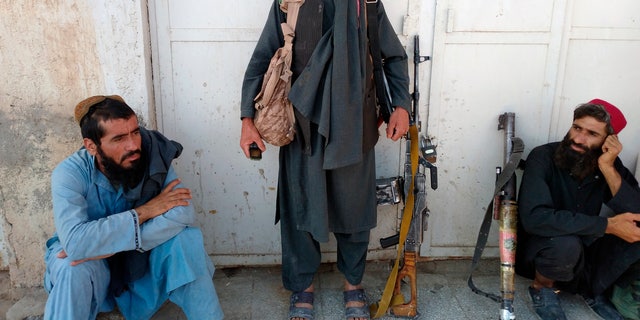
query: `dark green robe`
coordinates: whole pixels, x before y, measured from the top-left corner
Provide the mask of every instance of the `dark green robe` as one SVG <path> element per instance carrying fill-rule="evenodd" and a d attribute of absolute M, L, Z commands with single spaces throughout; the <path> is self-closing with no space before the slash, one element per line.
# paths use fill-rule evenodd
<path fill-rule="evenodd" d="M 364 0 L 323 0 L 318 3 L 309 0 L 301 7 L 296 34 L 314 34 L 301 28 L 309 27 L 307 17 L 316 13 L 322 16 L 322 32 L 308 59 L 296 57 L 298 43 L 307 39 L 294 38 L 294 79 L 289 97 L 295 106 L 298 125 L 295 142 L 280 148 L 280 167 L 277 210 L 282 218 L 293 217 L 299 230 L 311 232 L 316 240 L 328 241 L 328 232 L 352 233 L 371 229 L 376 225 L 375 166 L 373 147 L 378 139 L 376 106 L 371 77 L 371 64 L 368 48 Z M 275 0 L 246 71 L 242 90 L 241 117 L 254 117 L 253 99 L 259 91 L 271 57 L 284 41 L 280 26 L 286 19 Z M 378 2 L 378 15 L 381 50 L 389 83 L 393 104 L 409 111 L 410 101 L 407 56 L 392 27 L 380 2 Z M 349 173 L 362 172 L 367 173 L 354 178 Z M 304 67 L 295 64 L 300 61 L 308 61 Z"/>

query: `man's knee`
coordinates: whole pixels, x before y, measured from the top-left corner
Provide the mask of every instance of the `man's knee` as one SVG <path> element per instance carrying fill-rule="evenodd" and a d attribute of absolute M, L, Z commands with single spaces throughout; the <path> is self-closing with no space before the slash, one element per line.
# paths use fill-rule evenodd
<path fill-rule="evenodd" d="M 203 237 L 201 232 L 199 228 L 191 227 L 187 227 L 184 229 L 175 236 L 160 246 L 179 247 L 189 247 L 196 246 L 198 247 L 203 246 Z"/>
<path fill-rule="evenodd" d="M 203 267 L 213 273 L 213 266 L 204 247 L 203 238 L 200 229 L 192 227 L 188 227 L 166 242 L 155 248 L 151 251 L 150 262 L 152 268 L 166 264 L 171 269 L 169 266 L 176 266 L 189 265 L 195 268 Z"/>
<path fill-rule="evenodd" d="M 71 261 L 67 258 L 60 261 L 54 269 L 50 271 L 57 280 L 53 282 L 66 281 L 83 284 L 101 282 L 108 283 L 110 280 L 110 275 L 109 270 L 104 260 L 90 260 L 74 266 L 71 265 Z"/>
<path fill-rule="evenodd" d="M 569 263 L 573 262 L 574 264 L 581 258 L 583 251 L 583 244 L 580 238 L 576 236 L 563 236 L 559 237 L 550 237 L 547 242 L 547 247 L 542 249 L 539 255 L 562 262 Z"/>
<path fill-rule="evenodd" d="M 535 269 L 543 275 L 552 279 L 562 281 L 568 281 L 572 279 L 577 266 L 581 263 L 584 251 L 582 242 L 578 236 L 562 236 L 560 237 L 552 237 L 546 239 L 544 245 L 538 252 L 535 259 Z"/>

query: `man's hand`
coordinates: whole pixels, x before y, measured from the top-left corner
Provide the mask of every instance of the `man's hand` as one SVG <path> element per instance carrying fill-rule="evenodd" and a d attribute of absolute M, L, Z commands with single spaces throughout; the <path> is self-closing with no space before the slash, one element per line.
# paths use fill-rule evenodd
<path fill-rule="evenodd" d="M 622 145 L 618 139 L 617 135 L 608 135 L 603 143 L 601 148 L 603 153 L 598 160 L 598 164 L 601 169 L 609 167 L 612 168 L 615 160 L 622 150 L 623 149 Z"/>
<path fill-rule="evenodd" d="M 267 149 L 258 131 L 253 122 L 253 118 L 246 117 L 242 119 L 242 128 L 241 133 L 240 146 L 244 153 L 247 158 L 250 158 L 249 146 L 255 142 L 258 146 L 262 153 Z"/>
<path fill-rule="evenodd" d="M 97 256 L 79 260 L 75 260 L 71 262 L 70 266 L 76 266 L 82 263 L 93 260 L 98 260 L 107 258 L 113 255 L 114 254 L 106 254 L 108 255 Z M 57 254 L 57 258 L 63 259 L 67 257 L 66 251 L 62 250 Z"/>
<path fill-rule="evenodd" d="M 180 179 L 175 179 L 168 184 L 162 191 L 161 193 L 140 207 L 134 209 L 138 213 L 140 225 L 148 220 L 158 216 L 177 206 L 189 206 L 189 200 L 192 199 L 191 193 L 188 188 L 174 188 L 180 183 Z"/>
<path fill-rule="evenodd" d="M 622 150 L 622 145 L 618 139 L 617 135 L 608 135 L 605 139 L 601 148 L 603 153 L 598 159 L 598 166 L 606 181 L 610 189 L 612 195 L 615 196 L 619 190 L 622 182 L 622 178 L 615 168 L 614 163 L 617 157 Z"/>
<path fill-rule="evenodd" d="M 386 131 L 387 137 L 395 141 L 399 139 L 407 133 L 409 129 L 409 116 L 408 112 L 404 109 L 400 107 L 396 107 L 390 116 L 389 122 Z"/>
<path fill-rule="evenodd" d="M 627 212 L 611 217 L 607 219 L 608 223 L 606 228 L 605 233 L 614 235 L 630 243 L 640 241 L 640 227 L 636 226 L 636 221 L 640 221 L 640 214 Z"/>

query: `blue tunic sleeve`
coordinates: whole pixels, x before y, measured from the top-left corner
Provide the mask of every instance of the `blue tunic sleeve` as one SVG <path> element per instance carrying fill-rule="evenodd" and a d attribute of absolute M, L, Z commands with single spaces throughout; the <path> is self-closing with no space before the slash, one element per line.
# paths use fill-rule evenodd
<path fill-rule="evenodd" d="M 137 221 L 137 214 L 129 208 L 122 194 L 114 190 L 105 177 L 95 169 L 94 158 L 83 149 L 68 158 L 55 168 L 52 174 L 51 180 L 54 222 L 57 236 L 68 256 L 73 260 L 77 260 L 129 250 L 139 249 L 140 241 L 140 231 Z"/>

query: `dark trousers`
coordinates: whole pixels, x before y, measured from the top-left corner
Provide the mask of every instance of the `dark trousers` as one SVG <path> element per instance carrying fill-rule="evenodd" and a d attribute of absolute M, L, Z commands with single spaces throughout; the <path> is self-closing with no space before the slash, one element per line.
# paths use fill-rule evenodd
<path fill-rule="evenodd" d="M 629 243 L 615 236 L 606 235 L 593 241 L 577 236 L 542 237 L 530 235 L 525 242 L 518 244 L 516 267 L 517 274 L 533 279 L 536 271 L 545 277 L 555 280 L 558 288 L 571 292 L 593 295 L 602 294 L 614 284 L 617 283 L 624 286 L 629 279 L 637 279 L 640 275 L 636 270 L 634 264 L 640 260 L 640 243 Z"/>
<path fill-rule="evenodd" d="M 296 226 L 289 223 L 289 219 L 281 219 L 282 261 L 282 276 L 285 289 L 295 292 L 303 291 L 311 285 L 321 262 L 321 255 L 319 242 L 313 239 L 309 232 L 297 230 Z M 337 266 L 348 282 L 354 285 L 360 284 L 364 275 L 370 230 L 349 234 L 334 233 L 337 243 Z"/>

